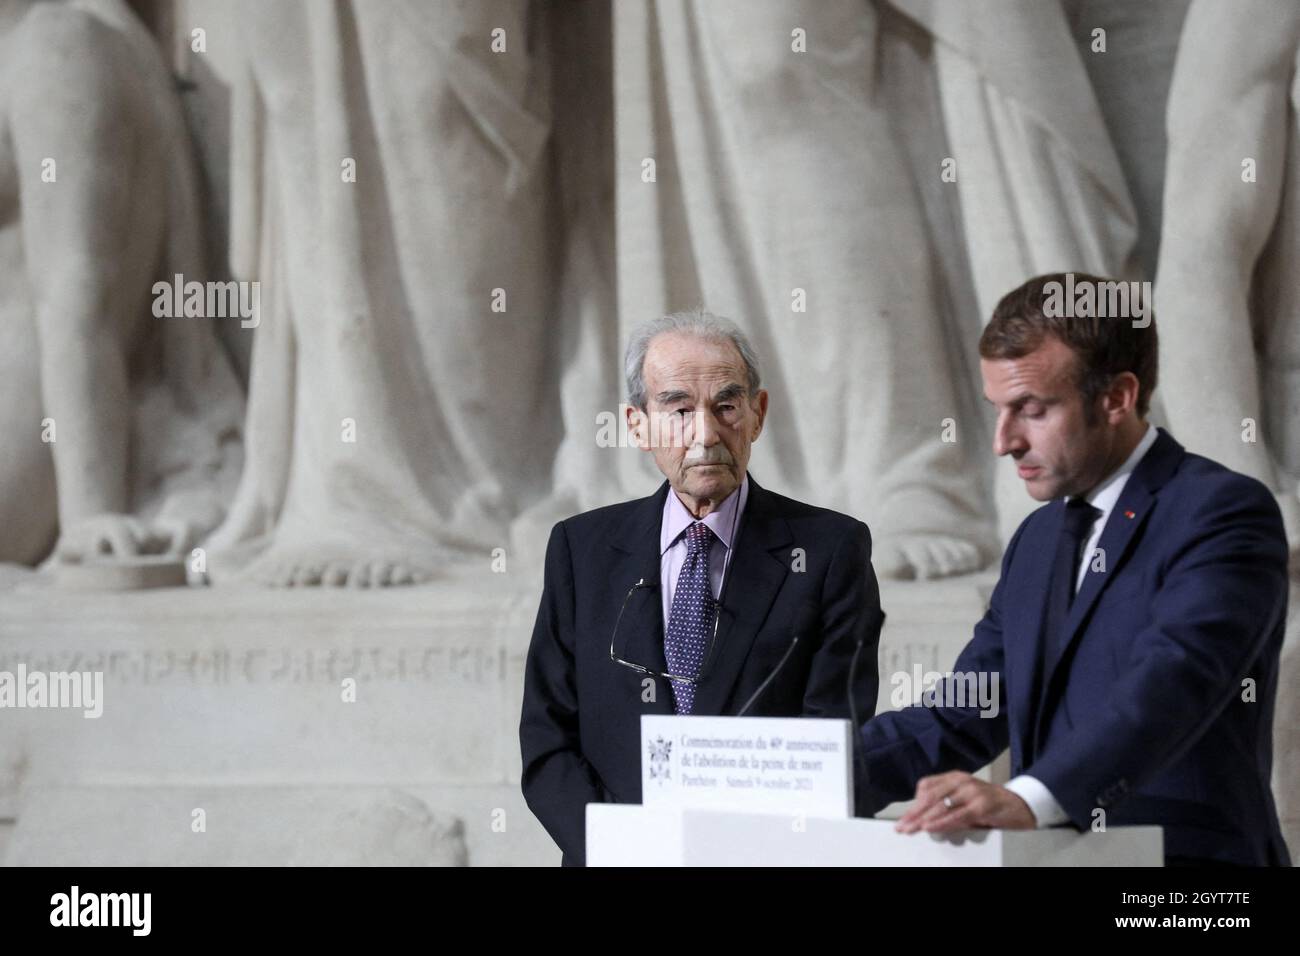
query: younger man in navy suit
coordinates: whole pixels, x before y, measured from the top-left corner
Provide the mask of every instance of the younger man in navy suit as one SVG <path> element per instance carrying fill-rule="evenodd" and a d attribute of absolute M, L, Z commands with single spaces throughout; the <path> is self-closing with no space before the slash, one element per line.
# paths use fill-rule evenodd
<path fill-rule="evenodd" d="M 1007 547 L 989 608 L 954 666 L 954 675 L 999 674 L 1000 706 L 981 710 L 944 686 L 926 703 L 877 716 L 862 727 L 864 759 L 859 771 L 860 805 L 873 812 L 893 801 L 916 797 L 897 829 L 908 832 L 998 827 L 1161 825 L 1167 862 L 1290 865 L 1270 789 L 1273 714 L 1287 606 L 1287 544 L 1278 504 L 1264 485 L 1192 453 L 1145 420 L 1157 377 L 1158 341 L 1153 317 L 1096 316 L 1108 285 L 1092 276 L 1047 275 L 1031 280 L 1001 300 L 979 343 L 985 396 L 997 410 L 994 451 L 1012 457 L 1031 497 L 1046 503 L 1024 520 Z M 1003 787 L 970 775 L 1010 746 L 1013 778 Z M 1060 292 L 1094 282 L 1093 308 L 1080 310 Z"/>

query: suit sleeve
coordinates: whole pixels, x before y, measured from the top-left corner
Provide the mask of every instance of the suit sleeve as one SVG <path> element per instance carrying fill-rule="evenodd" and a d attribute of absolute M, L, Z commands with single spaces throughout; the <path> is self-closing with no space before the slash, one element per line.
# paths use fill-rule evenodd
<path fill-rule="evenodd" d="M 1009 731 L 1006 707 L 1002 621 L 1006 574 L 1025 524 L 1021 524 L 1004 554 L 1000 575 L 984 617 L 975 626 L 973 636 L 954 663 L 953 673 L 997 676 L 998 704 L 996 715 L 986 712 L 976 701 L 967 706 L 911 706 L 877 715 L 862 726 L 860 738 L 863 753 L 856 785 L 859 813 L 874 814 L 892 802 L 912 799 L 917 782 L 924 776 L 955 770 L 974 771 L 986 765 L 1008 747 Z M 969 699 L 965 693 L 947 693 L 938 685 L 943 700 Z"/>
<path fill-rule="evenodd" d="M 526 661 L 520 735 L 523 766 L 521 784 L 526 803 L 564 853 L 566 863 L 585 862 L 585 804 L 608 801 L 608 792 L 581 752 L 574 650 L 574 587 L 571 557 L 563 522 L 552 529 L 546 555 L 543 592 Z"/>
<path fill-rule="evenodd" d="M 877 582 L 871 562 L 871 542 L 869 530 L 863 522 L 855 521 L 852 529 L 839 544 L 830 561 L 821 596 L 821 645 L 812 659 L 802 710 L 804 716 L 830 718 L 849 718 L 847 682 L 851 660 L 859 644 L 862 648 L 854 677 L 853 696 L 860 719 L 874 714 L 878 690 L 878 644 L 883 619 Z"/>
<path fill-rule="evenodd" d="M 1168 562 L 1162 582 L 1151 596 L 1150 622 L 1133 636 L 1130 664 L 1091 715 L 1025 771 L 1046 785 L 1078 827 L 1089 826 L 1094 809 L 1108 807 L 1182 755 L 1228 706 L 1261 706 L 1241 702 L 1242 684 L 1284 616 L 1287 598 L 1287 550 L 1280 514 L 1272 495 L 1257 481 L 1241 478 L 1231 486 L 1206 495 L 1201 507 L 1170 520 L 1186 521 L 1189 531 L 1185 543 Z"/>

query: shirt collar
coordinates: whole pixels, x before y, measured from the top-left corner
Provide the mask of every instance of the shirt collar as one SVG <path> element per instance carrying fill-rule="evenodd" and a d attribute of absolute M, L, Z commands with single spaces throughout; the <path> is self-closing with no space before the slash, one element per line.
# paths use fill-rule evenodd
<path fill-rule="evenodd" d="M 720 505 L 701 520 L 729 550 L 732 545 L 739 517 L 743 513 L 749 492 L 749 479 L 746 473 L 739 488 L 731 493 Z M 687 509 L 670 486 L 666 498 L 661 525 L 661 555 L 670 548 L 687 528 L 697 520 Z"/>
<path fill-rule="evenodd" d="M 1121 466 L 1092 490 L 1086 497 L 1088 503 L 1099 509 L 1103 516 L 1107 516 L 1117 503 L 1129 477 L 1136 468 L 1140 461 L 1154 444 L 1158 437 L 1158 432 L 1154 425 L 1149 424 L 1145 434 Z"/>

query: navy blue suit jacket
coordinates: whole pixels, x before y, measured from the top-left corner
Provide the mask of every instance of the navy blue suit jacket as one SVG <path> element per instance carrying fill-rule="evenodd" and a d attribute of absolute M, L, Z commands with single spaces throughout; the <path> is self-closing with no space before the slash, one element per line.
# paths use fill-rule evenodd
<path fill-rule="evenodd" d="M 574 516 L 554 526 L 546 555 L 543 593 L 527 658 L 520 735 L 523 762 L 522 789 L 528 805 L 560 847 L 568 866 L 585 862 L 585 806 L 592 802 L 641 802 L 640 715 L 674 712 L 668 682 L 639 673 L 609 659 L 615 621 L 630 588 L 642 578 L 656 585 L 633 593 L 619 627 L 622 656 L 664 672 L 662 599 L 659 591 L 661 518 L 669 486 L 666 480 L 654 495 Z M 756 715 L 848 718 L 849 660 L 862 642 L 853 693 L 861 720 L 874 713 L 878 687 L 878 638 L 883 621 L 866 524 L 848 516 L 792 500 L 760 487 L 751 474 L 749 495 L 721 592 L 715 660 L 697 688 L 693 713 L 703 715 L 735 714 L 776 667 L 799 633 L 795 650 L 748 712 Z"/>
<path fill-rule="evenodd" d="M 1001 575 L 985 615 L 952 669 L 956 672 L 997 672 L 1000 676 L 1001 705 L 997 718 L 981 717 L 977 707 L 912 707 L 878 716 L 862 727 L 866 780 L 859 778 L 860 804 L 873 813 L 891 801 L 910 799 L 920 777 L 954 769 L 974 771 L 1010 747 L 1012 774 L 1030 773 L 1048 788 L 1077 827 L 1153 824 L 1164 827 L 1166 855 L 1254 865 L 1289 865 L 1270 787 L 1273 714 L 1287 606 L 1287 547 L 1281 516 L 1273 496 L 1262 484 L 1185 450 L 1164 430 L 1130 476 L 1098 542 L 1107 570 L 1090 570 L 1070 610 L 1063 647 L 1043 638 L 1048 583 L 1064 512 L 1063 499 L 1046 504 L 1023 521 L 1004 554 Z"/>

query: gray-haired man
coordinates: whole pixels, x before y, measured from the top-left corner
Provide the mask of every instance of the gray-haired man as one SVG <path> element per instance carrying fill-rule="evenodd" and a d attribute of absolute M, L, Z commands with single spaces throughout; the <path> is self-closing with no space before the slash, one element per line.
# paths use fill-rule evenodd
<path fill-rule="evenodd" d="M 760 436 L 770 397 L 761 385 L 757 357 L 743 333 L 729 321 L 699 310 L 658 319 L 634 333 L 626 357 L 630 430 L 667 479 L 652 496 L 577 515 L 554 526 L 547 551 L 543 594 L 527 659 L 521 731 L 524 798 L 573 866 L 585 862 L 585 806 L 592 802 L 641 802 L 639 719 L 645 713 L 733 714 L 850 717 L 849 663 L 860 649 L 851 695 L 860 720 L 874 713 L 878 684 L 877 646 L 882 619 L 866 524 L 848 516 L 792 500 L 762 488 L 747 472 L 751 443 Z"/>

